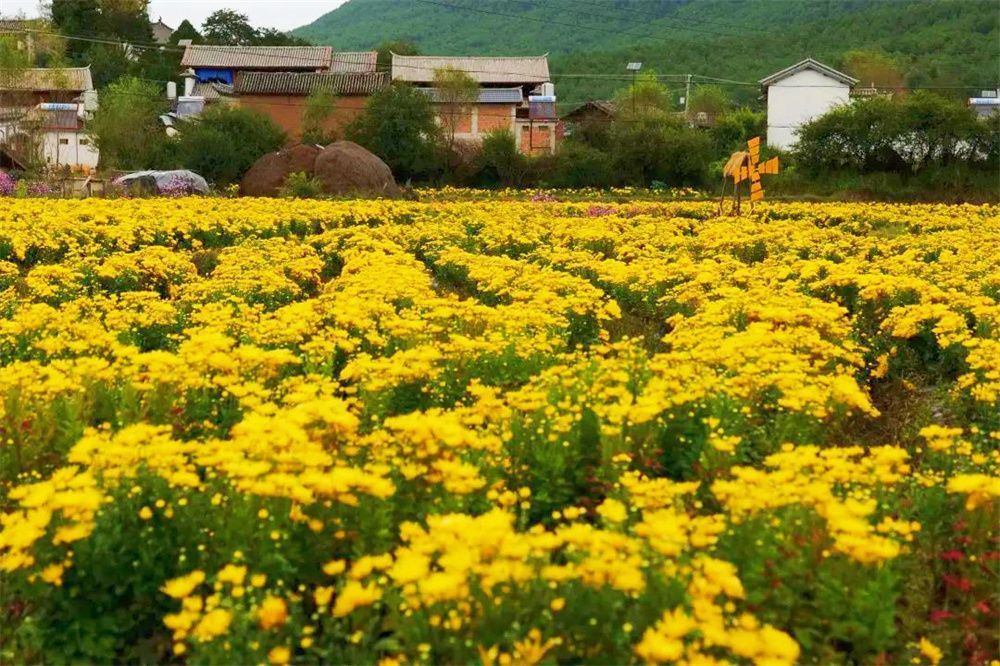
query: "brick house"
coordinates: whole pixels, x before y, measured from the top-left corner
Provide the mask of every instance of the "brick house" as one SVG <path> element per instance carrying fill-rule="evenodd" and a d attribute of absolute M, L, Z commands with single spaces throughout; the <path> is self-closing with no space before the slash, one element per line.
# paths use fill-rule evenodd
<path fill-rule="evenodd" d="M 286 72 L 241 72 L 236 75 L 232 89 L 232 96 L 239 105 L 254 110 L 270 117 L 285 131 L 292 143 L 301 138 L 303 116 L 308 96 L 315 90 L 325 90 L 336 96 L 333 110 L 323 123 L 323 130 L 342 137 L 345 126 L 363 111 L 368 97 L 390 85 L 388 72 L 375 72 L 373 60 L 372 71 L 351 73 L 322 72 L 316 73 Z"/>
<path fill-rule="evenodd" d="M 441 106 L 441 93 L 434 88 L 435 71 L 450 68 L 465 72 L 480 85 L 478 100 L 456 122 L 456 138 L 468 141 L 481 141 L 486 134 L 494 130 L 506 129 L 512 132 L 521 151 L 525 153 L 553 153 L 556 148 L 557 123 L 554 90 L 550 79 L 547 56 L 519 57 L 491 57 L 405 56 L 392 54 L 392 80 L 410 83 L 425 91 L 435 105 Z"/>
<path fill-rule="evenodd" d="M 362 111 L 368 96 L 385 88 L 389 83 L 389 74 L 376 72 L 377 53 L 373 51 L 357 52 L 336 52 L 330 47 L 260 47 L 188 45 L 180 65 L 188 69 L 185 95 L 204 99 L 204 103 L 228 102 L 251 109 L 269 117 L 288 134 L 290 143 L 301 139 L 303 115 L 309 94 L 317 90 L 327 90 L 336 96 L 334 109 L 324 123 L 324 129 L 336 134 L 342 134 L 343 128 Z"/>

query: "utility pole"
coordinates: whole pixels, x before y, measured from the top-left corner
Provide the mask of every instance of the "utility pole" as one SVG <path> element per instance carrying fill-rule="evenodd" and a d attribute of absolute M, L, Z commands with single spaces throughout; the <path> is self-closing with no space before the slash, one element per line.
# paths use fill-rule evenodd
<path fill-rule="evenodd" d="M 626 70 L 632 72 L 632 115 L 635 116 L 636 108 L 636 75 L 641 70 L 642 64 L 641 62 L 629 62 L 626 67 Z"/>
<path fill-rule="evenodd" d="M 691 81 L 692 75 L 687 73 L 686 80 L 686 91 L 684 101 L 684 105 L 685 119 L 689 118 L 688 117 L 689 106 L 691 90 Z"/>

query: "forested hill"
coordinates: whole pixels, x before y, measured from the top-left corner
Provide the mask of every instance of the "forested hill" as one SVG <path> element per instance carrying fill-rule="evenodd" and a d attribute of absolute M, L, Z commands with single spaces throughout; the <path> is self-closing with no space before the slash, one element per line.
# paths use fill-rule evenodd
<path fill-rule="evenodd" d="M 627 61 L 641 60 L 645 69 L 664 74 L 695 74 L 751 82 L 809 55 L 834 66 L 844 66 L 844 55 L 857 48 L 887 53 L 910 87 L 931 87 L 960 96 L 976 92 L 975 87 L 997 85 L 1000 36 L 1000 13 L 996 0 L 352 0 L 294 33 L 311 41 L 344 50 L 372 48 L 390 40 L 412 41 L 423 54 L 507 55 L 548 53 L 561 100 L 571 103 L 583 98 L 607 96 L 626 82 L 608 77 L 584 78 L 578 75 L 618 74 Z M 752 100 L 758 93 L 752 87 L 726 83 L 736 99 Z M 968 85 L 969 91 L 950 87 Z"/>

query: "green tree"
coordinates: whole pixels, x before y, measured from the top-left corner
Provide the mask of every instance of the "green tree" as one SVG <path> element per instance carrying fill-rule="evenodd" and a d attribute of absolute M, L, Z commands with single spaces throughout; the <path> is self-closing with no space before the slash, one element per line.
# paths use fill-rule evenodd
<path fill-rule="evenodd" d="M 661 83 L 653 71 L 640 73 L 634 83 L 619 91 L 614 98 L 619 120 L 663 116 L 674 110 L 674 104 L 669 89 Z"/>
<path fill-rule="evenodd" d="M 110 84 L 104 89 L 99 107 L 87 127 L 99 152 L 102 167 L 128 170 L 155 168 L 165 166 L 168 140 L 157 116 L 166 111 L 165 100 L 159 87 L 154 83 L 128 77 Z"/>
<path fill-rule="evenodd" d="M 268 117 L 251 110 L 224 104 L 208 107 L 196 121 L 188 124 L 182 128 L 177 149 L 178 158 L 185 167 L 198 173 L 216 185 L 226 185 L 237 182 L 260 156 L 278 149 L 284 144 L 286 137 L 280 128 Z"/>
<path fill-rule="evenodd" d="M 763 137 L 766 131 L 766 114 L 762 112 L 756 112 L 746 107 L 743 107 L 735 111 L 727 112 L 717 119 L 710 132 L 714 142 L 714 148 L 717 158 L 725 158 L 732 152 L 738 150 L 746 150 L 746 143 L 748 139 L 757 136 Z"/>
<path fill-rule="evenodd" d="M 87 35 L 99 37 L 104 36 L 99 0 L 52 0 L 47 10 L 53 25 L 63 35 L 85 36 Z M 86 61 L 86 54 L 92 43 L 81 40 L 68 40 L 66 48 L 66 54 L 73 63 L 79 64 Z"/>
<path fill-rule="evenodd" d="M 202 36 L 192 24 L 185 18 L 175 30 L 172 34 L 169 41 L 172 45 L 177 45 L 180 40 L 190 39 L 193 43 L 197 44 L 202 42 Z"/>
<path fill-rule="evenodd" d="M 858 86 L 862 88 L 873 87 L 881 90 L 900 91 L 905 88 L 903 73 L 894 59 L 884 52 L 866 49 L 854 49 L 845 53 L 841 61 L 841 69 L 859 80 Z"/>
<path fill-rule="evenodd" d="M 438 141 L 440 131 L 435 121 L 433 109 L 426 94 L 406 84 L 396 84 L 370 97 L 364 111 L 347 128 L 348 138 L 364 146 L 383 159 L 391 168 L 397 179 L 427 179 L 438 173 L 439 161 Z"/>
<path fill-rule="evenodd" d="M 448 151 L 453 150 L 457 131 L 464 117 L 471 121 L 471 114 L 479 94 L 479 86 L 477 81 L 465 72 L 451 67 L 437 69 L 434 74 L 434 87 L 436 91 L 436 101 L 439 119 L 443 130 Z"/>
<path fill-rule="evenodd" d="M 240 45 L 244 46 L 256 44 L 258 35 L 257 31 L 250 23 L 247 15 L 230 9 L 220 9 L 209 15 L 202 24 L 202 35 L 207 43 L 221 45 Z"/>
<path fill-rule="evenodd" d="M 699 113 L 705 113 L 709 116 L 717 118 L 726 112 L 729 107 L 729 97 L 725 90 L 718 86 L 698 86 L 692 93 L 688 105 L 688 115 L 692 117 Z"/>
<path fill-rule="evenodd" d="M 377 69 L 386 71 L 390 70 L 392 62 L 392 54 L 407 56 L 419 55 L 419 49 L 414 43 L 406 40 L 383 41 L 377 48 Z"/>
<path fill-rule="evenodd" d="M 315 144 L 328 144 L 335 140 L 334 134 L 324 127 L 325 122 L 336 110 L 337 97 L 332 91 L 324 89 L 314 89 L 307 98 L 303 113 L 301 142 Z"/>
<path fill-rule="evenodd" d="M 480 166 L 479 173 L 482 185 L 499 185 L 507 187 L 512 187 L 524 185 L 528 175 L 529 162 L 527 157 L 518 150 L 516 139 L 510 130 L 503 129 L 493 131 L 487 134 L 483 141 L 479 157 Z"/>
<path fill-rule="evenodd" d="M 611 136 L 612 155 L 615 172 L 624 184 L 639 186 L 647 186 L 655 180 L 673 186 L 698 185 L 704 182 L 707 175 L 707 168 L 712 159 L 712 140 L 706 132 L 688 127 L 679 116 L 647 116 L 629 120 L 615 122 L 612 127 Z"/>

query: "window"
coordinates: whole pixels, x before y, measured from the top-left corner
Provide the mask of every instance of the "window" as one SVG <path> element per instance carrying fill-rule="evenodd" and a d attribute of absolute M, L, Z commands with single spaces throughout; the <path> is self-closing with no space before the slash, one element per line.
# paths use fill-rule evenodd
<path fill-rule="evenodd" d="M 89 139 L 85 138 L 81 138 L 80 140 L 79 138 L 79 145 L 84 146 L 89 145 Z"/>
<path fill-rule="evenodd" d="M 62 138 L 60 139 L 59 140 L 59 144 L 62 145 L 69 145 L 69 139 L 67 138 Z"/>
<path fill-rule="evenodd" d="M 523 125 L 522 128 L 522 132 L 528 132 L 530 131 L 530 127 L 527 125 Z"/>
<path fill-rule="evenodd" d="M 538 127 L 539 132 L 545 133 L 549 131 L 550 127 L 546 125 L 543 125 Z"/>

